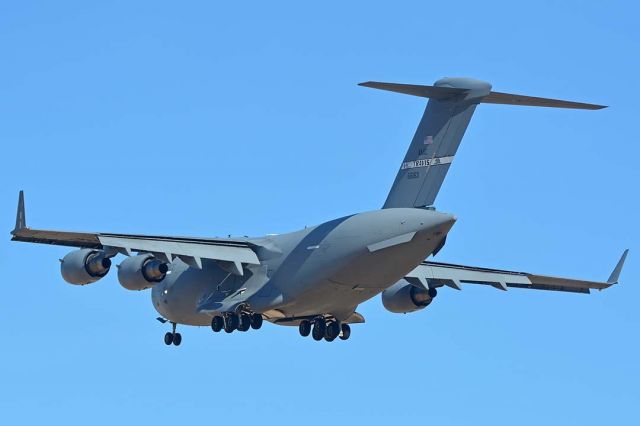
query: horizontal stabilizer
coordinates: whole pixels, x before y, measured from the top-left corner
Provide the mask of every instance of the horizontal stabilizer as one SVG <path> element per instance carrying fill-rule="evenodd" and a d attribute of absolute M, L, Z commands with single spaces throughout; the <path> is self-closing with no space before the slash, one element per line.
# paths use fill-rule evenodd
<path fill-rule="evenodd" d="M 600 105 L 576 102 L 546 98 L 526 96 L 499 92 L 490 92 L 490 94 L 483 99 L 480 103 L 504 104 L 511 105 L 532 106 L 576 109 L 597 110 L 605 108 L 607 106 Z"/>
<path fill-rule="evenodd" d="M 445 99 L 458 95 L 467 93 L 470 90 L 466 89 L 434 86 L 418 85 L 375 82 L 370 81 L 370 82 L 359 83 L 360 86 L 395 92 L 405 94 L 426 98 Z"/>
<path fill-rule="evenodd" d="M 480 102 L 481 103 L 544 107 L 596 110 L 604 108 L 607 106 L 547 98 L 535 97 L 491 91 L 488 95 L 484 96 Z M 469 89 L 436 86 L 418 85 L 375 82 L 370 81 L 358 84 L 361 86 L 427 98 L 432 98 L 441 100 L 450 98 L 468 93 Z"/>

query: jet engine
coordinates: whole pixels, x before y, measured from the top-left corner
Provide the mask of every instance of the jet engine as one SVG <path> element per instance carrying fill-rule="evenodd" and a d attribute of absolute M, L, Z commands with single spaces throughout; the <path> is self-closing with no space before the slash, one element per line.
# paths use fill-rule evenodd
<path fill-rule="evenodd" d="M 129 290 L 143 290 L 151 287 L 164 279 L 169 269 L 168 264 L 159 260 L 151 254 L 140 254 L 142 255 L 133 256 L 126 259 L 118 266 L 118 280 L 123 287 Z"/>
<path fill-rule="evenodd" d="M 83 285 L 92 283 L 97 281 L 103 277 L 109 272 L 111 264 L 110 258 L 106 256 L 105 252 L 101 250 L 89 249 L 80 249 L 68 253 L 61 261 L 61 273 L 64 280 L 71 284 L 78 285 Z"/>
<path fill-rule="evenodd" d="M 382 292 L 382 301 L 385 308 L 389 311 L 395 313 L 408 313 L 423 309 L 430 304 L 437 294 L 437 290 L 434 288 L 426 289 L 423 287 L 416 286 L 403 279 Z"/>

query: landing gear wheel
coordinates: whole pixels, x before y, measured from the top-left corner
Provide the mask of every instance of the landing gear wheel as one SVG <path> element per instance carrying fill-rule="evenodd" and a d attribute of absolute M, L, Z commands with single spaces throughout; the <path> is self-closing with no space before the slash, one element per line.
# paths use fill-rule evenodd
<path fill-rule="evenodd" d="M 182 338 L 180 333 L 174 333 L 173 336 L 173 343 L 175 346 L 179 346 L 181 344 Z"/>
<path fill-rule="evenodd" d="M 314 340 L 319 341 L 323 339 L 325 334 L 326 328 L 326 324 L 324 318 L 316 318 L 313 325 L 312 336 Z"/>
<path fill-rule="evenodd" d="M 437 295 L 437 289 L 434 287 L 429 287 L 428 292 L 429 295 L 432 299 L 436 297 Z"/>
<path fill-rule="evenodd" d="M 257 313 L 255 313 L 250 316 L 250 322 L 251 328 L 256 330 L 260 329 L 263 323 L 263 319 L 261 314 Z"/>
<path fill-rule="evenodd" d="M 328 323 L 328 324 L 325 331 L 325 340 L 329 342 L 333 341 L 339 335 L 341 330 L 339 321 L 332 321 Z"/>
<path fill-rule="evenodd" d="M 307 320 L 302 320 L 299 325 L 299 332 L 302 337 L 308 337 L 311 332 L 311 322 Z"/>
<path fill-rule="evenodd" d="M 239 315 L 239 323 L 237 327 L 238 330 L 244 332 L 248 331 L 251 325 L 251 318 L 249 314 L 243 313 Z"/>
<path fill-rule="evenodd" d="M 222 317 L 220 316 L 216 316 L 212 318 L 211 324 L 211 328 L 213 332 L 220 332 L 224 327 L 224 321 Z"/>
<path fill-rule="evenodd" d="M 171 345 L 173 342 L 174 337 L 173 333 L 169 332 L 167 332 L 164 337 L 164 341 L 166 345 Z"/>
<path fill-rule="evenodd" d="M 224 316 L 224 329 L 226 333 L 230 333 L 237 329 L 237 328 L 239 321 L 238 315 L 237 315 L 233 313 L 228 313 L 228 314 Z"/>
<path fill-rule="evenodd" d="M 350 326 L 348 324 L 344 324 L 344 322 L 341 326 L 341 333 L 339 337 L 341 340 L 345 340 L 349 339 L 351 332 Z"/>

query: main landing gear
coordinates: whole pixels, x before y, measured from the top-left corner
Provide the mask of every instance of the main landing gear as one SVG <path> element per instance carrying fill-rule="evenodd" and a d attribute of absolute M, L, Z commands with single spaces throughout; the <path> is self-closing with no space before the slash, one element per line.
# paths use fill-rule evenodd
<path fill-rule="evenodd" d="M 351 331 L 350 327 L 348 324 L 340 322 L 334 318 L 326 318 L 322 316 L 318 316 L 312 320 L 302 320 L 299 325 L 299 332 L 301 336 L 306 337 L 310 334 L 314 340 L 319 341 L 323 339 L 329 343 L 339 337 L 342 340 L 346 340 L 350 337 Z"/>
<path fill-rule="evenodd" d="M 227 333 L 231 333 L 234 331 L 246 332 L 250 329 L 260 329 L 263 323 L 263 319 L 261 314 L 243 311 L 239 312 L 226 312 L 221 315 L 213 316 L 211 323 L 211 329 L 215 332 L 219 332 L 223 330 Z"/>
<path fill-rule="evenodd" d="M 164 341 L 166 345 L 170 345 L 172 344 L 176 346 L 180 346 L 182 339 L 181 334 L 176 332 L 176 323 L 172 321 L 172 332 L 167 332 L 164 337 Z"/>

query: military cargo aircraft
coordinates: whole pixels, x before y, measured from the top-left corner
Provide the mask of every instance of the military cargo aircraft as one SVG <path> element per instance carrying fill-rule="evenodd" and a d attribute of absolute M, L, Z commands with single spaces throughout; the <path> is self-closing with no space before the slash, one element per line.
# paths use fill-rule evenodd
<path fill-rule="evenodd" d="M 261 328 L 264 320 L 278 325 L 297 326 L 301 335 L 320 341 L 348 340 L 351 334 L 350 325 L 366 321 L 356 310 L 359 304 L 380 294 L 385 308 L 395 314 L 423 310 L 436 298 L 439 288 L 445 286 L 460 290 L 465 283 L 487 285 L 503 290 L 515 288 L 587 293 L 592 289 L 602 290 L 617 283 L 627 254 L 626 249 L 607 281 L 589 281 L 436 262 L 425 259 L 441 250 L 456 219 L 454 215 L 434 210 L 434 202 L 477 105 L 482 103 L 597 110 L 605 106 L 495 92 L 489 83 L 467 78 L 442 78 L 432 86 L 368 82 L 362 86 L 429 98 L 427 106 L 382 209 L 347 216 L 291 233 L 252 238 L 179 237 L 55 231 L 28 228 L 25 219 L 24 193 L 20 191 L 15 228 L 11 233 L 14 241 L 68 246 L 78 248 L 61 259 L 61 275 L 68 283 L 79 285 L 95 283 L 110 272 L 114 256 L 125 255 L 124 259 L 117 267 L 118 280 L 125 289 L 136 291 L 150 289 L 152 303 L 161 316 L 158 320 L 171 323 L 172 329 L 163 336 L 167 345 L 180 345 L 182 338 L 175 325 L 210 326 L 214 332 L 242 332 Z"/>

